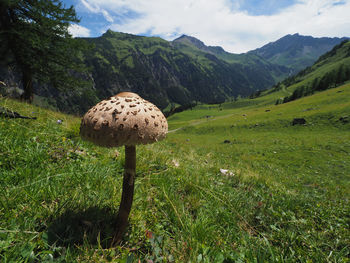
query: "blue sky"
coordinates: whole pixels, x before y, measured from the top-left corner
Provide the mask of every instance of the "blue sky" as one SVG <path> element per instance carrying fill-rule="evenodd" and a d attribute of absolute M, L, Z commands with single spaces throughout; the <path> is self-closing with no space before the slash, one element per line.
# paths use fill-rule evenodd
<path fill-rule="evenodd" d="M 81 19 L 80 25 L 72 25 L 70 31 L 75 36 L 98 37 L 108 29 L 140 35 L 153 36 L 159 36 L 167 40 L 171 40 L 184 34 L 196 37 L 208 45 L 222 46 L 225 50 L 235 53 L 245 52 L 261 46 L 269 42 L 274 41 L 287 34 L 299 33 L 303 35 L 311 35 L 315 37 L 327 36 L 334 37 L 350 36 L 350 0 L 214 0 L 99 0 L 63 0 L 62 2 L 68 6 L 73 5 Z"/>
<path fill-rule="evenodd" d="M 298 1 L 290 0 L 271 0 L 267 1 L 255 0 L 249 0 L 245 1 L 240 1 L 240 5 L 239 10 L 244 11 L 249 12 L 247 13 L 254 16 L 261 15 L 272 15 L 277 13 L 281 10 L 289 6 L 295 5 L 294 4 Z"/>

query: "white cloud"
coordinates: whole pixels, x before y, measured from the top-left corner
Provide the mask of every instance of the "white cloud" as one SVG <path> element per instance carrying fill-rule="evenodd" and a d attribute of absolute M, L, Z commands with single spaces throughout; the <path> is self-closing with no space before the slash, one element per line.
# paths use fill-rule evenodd
<path fill-rule="evenodd" d="M 253 16 L 238 9 L 242 0 L 218 0 L 212 1 L 203 0 L 80 0 L 91 12 L 103 14 L 109 23 L 112 30 L 138 34 L 146 33 L 160 36 L 168 40 L 175 35 L 187 34 L 198 38 L 208 45 L 221 45 L 225 50 L 236 53 L 243 52 L 256 48 L 275 40 L 287 34 L 299 33 L 305 35 L 311 35 L 316 37 L 327 36 L 349 36 L 350 22 L 349 16 L 350 12 L 350 0 L 343 1 L 339 0 L 300 0 L 295 4 L 281 10 L 276 14 L 268 16 Z M 127 13 L 140 14 L 128 18 Z M 120 17 L 124 18 L 120 23 L 112 23 L 112 21 L 120 21 Z"/>
<path fill-rule="evenodd" d="M 68 29 L 69 33 L 74 37 L 89 37 L 90 35 L 90 30 L 88 28 L 81 26 L 77 24 L 71 24 Z"/>
<path fill-rule="evenodd" d="M 108 22 L 113 23 L 114 21 L 113 17 L 111 16 L 107 10 L 102 7 L 102 6 L 106 6 L 107 9 L 108 7 L 108 3 L 107 1 L 103 1 L 105 2 L 104 5 L 101 6 L 99 1 L 93 1 L 85 0 L 81 0 L 81 2 L 85 8 L 89 11 L 93 13 L 101 13 Z M 115 6 L 114 6 L 115 8 L 117 7 Z M 97 3 L 94 3 L 95 2 Z"/>

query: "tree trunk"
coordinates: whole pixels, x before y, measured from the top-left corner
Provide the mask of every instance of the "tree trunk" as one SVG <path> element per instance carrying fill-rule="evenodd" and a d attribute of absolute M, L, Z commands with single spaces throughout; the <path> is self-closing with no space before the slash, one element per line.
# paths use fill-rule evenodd
<path fill-rule="evenodd" d="M 27 102 L 32 103 L 34 95 L 33 81 L 31 72 L 29 70 L 25 69 L 22 68 L 22 79 L 24 92 L 21 96 L 21 99 Z"/>
<path fill-rule="evenodd" d="M 123 181 L 122 196 L 117 217 L 116 224 L 116 232 L 112 241 L 112 245 L 120 242 L 128 224 L 128 219 L 131 209 L 133 200 L 134 188 L 135 175 L 136 163 L 136 146 L 125 146 L 125 169 Z"/>
<path fill-rule="evenodd" d="M 11 31 L 12 31 L 14 26 L 13 24 L 18 23 L 18 19 L 14 13 L 15 13 L 8 4 L 0 3 L 0 28 L 4 36 L 5 42 L 10 50 L 11 50 L 15 60 L 22 74 L 22 81 L 24 93 L 21 95 L 21 99 L 30 103 L 32 103 L 33 99 L 34 92 L 33 83 L 33 75 L 30 66 L 27 62 L 23 57 L 21 53 L 23 50 L 20 46 L 20 42 Z"/>

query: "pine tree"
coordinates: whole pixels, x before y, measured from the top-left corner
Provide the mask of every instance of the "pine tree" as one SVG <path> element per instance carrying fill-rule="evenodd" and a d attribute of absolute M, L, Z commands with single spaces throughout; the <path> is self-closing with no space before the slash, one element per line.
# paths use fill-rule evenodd
<path fill-rule="evenodd" d="M 311 90 L 314 91 L 318 89 L 319 82 L 319 78 L 314 78 L 314 80 L 312 82 L 311 86 Z"/>
<path fill-rule="evenodd" d="M 339 68 L 337 69 L 337 73 L 336 84 L 342 84 L 346 79 L 346 70 L 344 66 L 344 64 L 341 64 Z"/>
<path fill-rule="evenodd" d="M 82 83 L 77 76 L 84 69 L 78 58 L 79 53 L 85 45 L 77 39 L 72 38 L 68 31 L 68 28 L 71 22 L 75 23 L 79 22 L 73 6 L 67 8 L 58 0 L 0 0 L 0 47 L 5 51 L 7 60 L 16 65 L 20 72 L 22 77 L 22 83 L 24 91 L 22 98 L 27 101 L 32 102 L 34 93 L 33 82 L 44 83 L 48 83 L 56 89 L 73 87 Z"/>

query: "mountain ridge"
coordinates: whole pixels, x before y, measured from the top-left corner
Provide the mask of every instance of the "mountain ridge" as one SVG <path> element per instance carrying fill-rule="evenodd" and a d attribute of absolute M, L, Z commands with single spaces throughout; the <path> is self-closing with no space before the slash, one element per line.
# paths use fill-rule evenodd
<path fill-rule="evenodd" d="M 296 35 L 288 35 L 257 50 L 241 54 L 227 53 L 222 47 L 212 46 L 207 46 L 200 40 L 194 37 L 185 35 L 171 41 L 167 41 L 159 37 L 152 37 L 140 36 L 108 30 L 102 36 L 93 38 L 80 38 L 94 46 L 94 48 L 84 53 L 85 62 L 89 69 L 86 78 L 91 84 L 85 90 L 73 91 L 57 91 L 50 87 L 44 86 L 37 87 L 37 95 L 49 105 L 53 105 L 62 111 L 74 113 L 82 113 L 93 103 L 122 91 L 132 91 L 151 101 L 164 111 L 170 112 L 179 107 L 185 108 L 197 103 L 220 103 L 242 96 L 247 96 L 255 91 L 267 89 L 291 74 L 296 72 L 296 68 L 291 67 L 294 58 L 283 54 L 288 63 L 276 62 L 275 54 L 279 52 L 283 55 L 280 49 L 276 48 L 275 53 L 271 52 L 271 45 L 279 47 L 290 38 L 304 39 L 304 36 Z M 289 51 L 298 50 L 305 44 L 291 41 Z M 316 61 L 319 53 L 311 52 L 313 56 L 308 60 Z M 310 37 L 306 37 L 308 41 L 318 41 Z M 298 66 L 302 65 L 303 61 L 297 61 Z M 335 42 L 340 40 L 335 38 Z"/>
<path fill-rule="evenodd" d="M 203 51 L 209 52 L 214 54 L 225 53 L 230 53 L 226 51 L 220 46 L 209 46 L 205 45 L 202 41 L 194 37 L 186 35 L 183 35 L 178 38 L 177 38 L 172 41 L 171 42 L 175 44 L 179 43 L 186 44 L 190 43 L 194 45 L 199 49 Z"/>
<path fill-rule="evenodd" d="M 311 66 L 306 68 L 295 75 L 287 79 L 276 85 L 274 89 L 277 90 L 287 88 L 293 93 L 291 95 L 284 97 L 283 102 L 280 98 L 276 103 L 284 103 L 314 94 L 314 93 L 339 86 L 350 80 L 350 40 L 344 40 L 343 42 L 333 47 L 333 49 L 324 54 Z"/>
<path fill-rule="evenodd" d="M 347 37 L 340 38 L 336 37 L 331 38 L 327 37 L 316 38 L 311 36 L 306 36 L 296 33 L 294 35 L 289 34 L 273 42 L 268 43 L 260 48 L 250 51 L 247 53 L 255 54 L 269 61 L 269 62 L 290 68 L 292 74 L 296 73 L 308 66 L 310 66 L 323 54 L 331 50 L 336 45 L 345 40 L 350 39 Z"/>
<path fill-rule="evenodd" d="M 82 38 L 88 42 L 95 45 L 95 49 L 85 54 L 87 64 L 92 70 L 92 75 L 100 97 L 107 97 L 122 91 L 129 90 L 136 92 L 157 104 L 162 109 L 172 107 L 177 104 L 182 105 L 189 105 L 196 102 L 213 103 L 220 103 L 232 97 L 249 95 L 254 90 L 267 88 L 276 82 L 270 71 L 276 71 L 276 75 L 282 72 L 282 67 L 269 67 L 263 63 L 250 62 L 245 64 L 238 61 L 235 63 L 221 58 L 205 46 L 201 41 L 191 38 L 191 44 L 195 43 L 195 49 L 190 49 L 182 43 L 174 42 L 169 42 L 160 38 L 136 36 L 129 34 L 114 32 L 109 30 L 99 38 Z M 188 40 L 190 37 L 183 37 L 182 40 Z"/>

